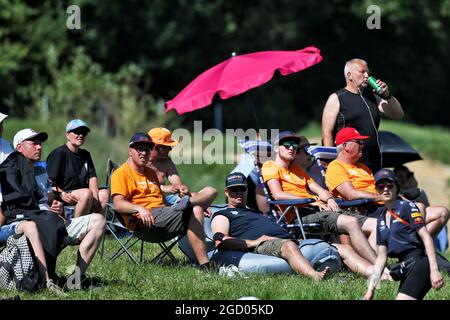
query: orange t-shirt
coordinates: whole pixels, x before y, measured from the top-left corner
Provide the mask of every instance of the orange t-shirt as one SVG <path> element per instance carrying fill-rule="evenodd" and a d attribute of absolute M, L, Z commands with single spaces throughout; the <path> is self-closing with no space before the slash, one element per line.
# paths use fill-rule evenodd
<path fill-rule="evenodd" d="M 313 198 L 319 201 L 319 197 L 315 195 L 309 191 L 308 185 L 315 181 L 298 165 L 293 165 L 287 169 L 280 167 L 273 161 L 269 160 L 264 163 L 262 167 L 262 174 L 264 182 L 267 183 L 267 181 L 274 179 L 278 180 L 280 184 L 283 191 L 292 194 L 301 198 Z M 285 216 L 288 221 L 294 218 L 294 214 L 295 213 L 291 212 Z"/>
<path fill-rule="evenodd" d="M 372 193 L 376 193 L 374 177 L 371 171 L 367 166 L 362 163 L 358 162 L 354 165 L 344 163 L 336 159 L 331 162 L 328 166 L 325 176 L 327 185 L 330 191 L 334 197 L 338 197 L 343 198 L 338 192 L 336 188 L 343 183 L 348 181 L 352 183 L 353 187 L 358 190 Z"/>
<path fill-rule="evenodd" d="M 145 168 L 144 175 L 134 170 L 126 162 L 113 172 L 111 179 L 111 196 L 118 195 L 122 195 L 128 201 L 134 204 L 140 205 L 146 208 L 156 208 L 164 206 L 163 195 L 161 191 L 156 173 L 151 169 L 147 167 Z M 129 219 L 130 215 L 122 214 L 121 214 L 127 228 L 134 230 L 136 227 L 136 223 L 141 220 L 137 218 L 137 214 L 132 214 L 131 216 L 135 219 Z M 135 221 L 128 221 L 130 220 L 137 220 Z"/>

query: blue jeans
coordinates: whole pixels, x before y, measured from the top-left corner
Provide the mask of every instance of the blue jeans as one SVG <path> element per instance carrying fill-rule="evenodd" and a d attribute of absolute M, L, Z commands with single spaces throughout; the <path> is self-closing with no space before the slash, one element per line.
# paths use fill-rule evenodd
<path fill-rule="evenodd" d="M 0 227 L 0 242 L 6 242 L 8 237 L 11 235 L 15 234 L 16 226 L 17 225 L 5 225 Z"/>

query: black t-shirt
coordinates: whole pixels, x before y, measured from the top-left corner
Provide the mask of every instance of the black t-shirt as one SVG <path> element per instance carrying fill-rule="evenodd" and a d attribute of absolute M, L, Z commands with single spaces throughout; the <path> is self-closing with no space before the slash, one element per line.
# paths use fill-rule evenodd
<path fill-rule="evenodd" d="M 369 87 L 362 91 L 362 98 L 359 94 L 355 94 L 343 88 L 336 92 L 340 105 L 339 111 L 333 133 L 334 140 L 338 131 L 345 127 L 352 127 L 362 134 L 370 137 L 364 141 L 363 156 L 360 161 L 369 166 L 374 172 L 381 168 L 381 161 L 380 150 L 378 144 L 378 130 L 380 122 L 380 115 L 378 107 L 381 98 L 373 93 Z"/>
<path fill-rule="evenodd" d="M 230 224 L 229 231 L 229 235 L 236 238 L 248 240 L 254 240 L 263 235 L 271 236 L 286 239 L 291 239 L 291 236 L 287 230 L 270 220 L 261 214 L 246 208 L 227 208 L 219 211 L 214 214 L 212 219 L 219 215 L 222 215 L 228 218 Z"/>
<path fill-rule="evenodd" d="M 83 149 L 79 149 L 77 154 L 71 151 L 66 145 L 62 145 L 51 152 L 47 158 L 47 170 L 49 178 L 52 181 L 59 187 L 66 191 L 89 187 L 89 179 L 93 177 L 97 177 L 94 165 L 90 153 Z"/>

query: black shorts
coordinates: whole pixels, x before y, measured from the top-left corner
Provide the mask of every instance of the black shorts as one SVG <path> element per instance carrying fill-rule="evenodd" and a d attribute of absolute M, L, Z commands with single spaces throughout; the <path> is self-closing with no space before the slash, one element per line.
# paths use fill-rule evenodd
<path fill-rule="evenodd" d="M 430 273 L 429 261 L 427 256 L 423 253 L 416 257 L 414 265 L 407 272 L 404 278 L 401 280 L 398 292 L 412 297 L 421 301 L 427 293 L 431 288 Z"/>

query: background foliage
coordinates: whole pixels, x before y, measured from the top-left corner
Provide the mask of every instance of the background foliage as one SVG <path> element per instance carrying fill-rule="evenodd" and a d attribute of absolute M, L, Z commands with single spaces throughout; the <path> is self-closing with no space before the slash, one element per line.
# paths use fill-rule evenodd
<path fill-rule="evenodd" d="M 267 0 L 255 1 L 221 0 L 191 0 L 113 1 L 87 0 L 69 1 L 81 7 L 81 30 L 66 29 L 68 1 L 0 0 L 0 109 L 12 115 L 38 114 L 46 119 L 62 116 L 84 118 L 100 126 L 104 131 L 115 135 L 128 134 L 138 128 L 160 125 L 190 127 L 193 119 L 203 120 L 206 127 L 213 126 L 213 109 L 209 108 L 179 117 L 172 112 L 163 115 L 163 102 L 172 98 L 197 75 L 209 67 L 229 57 L 233 50 L 239 54 L 264 50 L 296 50 L 312 44 L 320 48 L 325 61 L 311 69 L 286 77 L 279 77 L 262 87 L 251 91 L 262 128 L 300 128 L 311 120 L 318 120 L 328 95 L 344 85 L 343 65 L 349 58 L 360 57 L 368 61 L 374 75 L 386 80 L 406 111 L 406 120 L 421 124 L 450 125 L 448 112 L 450 63 L 449 58 L 450 0 L 378 1 L 381 12 L 381 30 L 369 30 L 366 26 L 367 8 L 373 2 L 344 0 L 320 1 Z M 249 107 L 249 96 L 245 96 L 223 101 L 225 128 L 256 126 Z"/>

